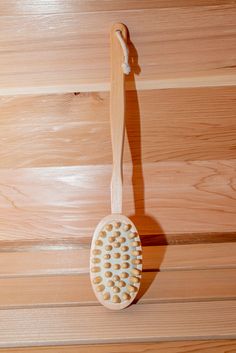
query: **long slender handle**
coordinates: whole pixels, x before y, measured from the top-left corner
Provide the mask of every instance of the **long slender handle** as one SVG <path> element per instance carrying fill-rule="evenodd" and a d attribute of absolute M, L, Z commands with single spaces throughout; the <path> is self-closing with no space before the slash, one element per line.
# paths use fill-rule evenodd
<path fill-rule="evenodd" d="M 110 105 L 111 138 L 112 140 L 113 169 L 111 183 L 111 209 L 112 213 L 122 213 L 122 165 L 123 155 L 124 133 L 125 100 L 124 77 L 122 66 L 124 56 L 123 51 L 116 34 L 117 30 L 121 31 L 122 36 L 126 41 L 127 37 L 127 28 L 122 24 L 116 24 L 112 27 L 111 34 L 111 82 Z"/>

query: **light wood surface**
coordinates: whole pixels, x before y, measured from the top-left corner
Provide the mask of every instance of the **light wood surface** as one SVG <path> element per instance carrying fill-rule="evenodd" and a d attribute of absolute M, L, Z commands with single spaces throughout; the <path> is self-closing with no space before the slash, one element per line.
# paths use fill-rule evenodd
<path fill-rule="evenodd" d="M 44 0 L 2 0 L 0 4 L 0 110 L 0 353 L 78 352 L 115 353 L 127 352 L 150 353 L 217 353 L 236 352 L 236 297 L 235 273 L 236 269 L 235 140 L 236 136 L 235 113 L 236 72 L 235 67 L 236 10 L 235 1 L 227 0 L 113 0 Z M 112 159 L 109 125 L 109 35 L 111 24 L 121 21 L 128 26 L 132 71 L 126 83 L 127 133 L 124 151 L 124 213 L 131 217 L 142 237 L 144 274 L 138 302 L 126 310 L 113 313 L 98 305 L 89 285 L 89 245 L 93 231 L 99 220 L 109 213 L 110 195 L 109 191 Z"/>
<path fill-rule="evenodd" d="M 196 341 L 183 341 L 167 342 L 145 343 L 135 343 L 95 345 L 80 345 L 74 346 L 34 347 L 0 349 L 0 353 L 52 353 L 60 351 L 62 353 L 128 353 L 171 353 L 191 353 L 195 352 L 208 353 L 227 353 L 225 352 L 236 353 L 236 340 L 218 340 L 200 341 L 194 340 Z"/>
<path fill-rule="evenodd" d="M 1 44 L 0 71 L 1 78 L 0 95 L 32 93 L 88 91 L 109 90 L 109 34 L 111 24 L 121 21 L 127 25 L 133 45 L 131 52 L 138 88 L 147 89 L 178 87 L 232 85 L 236 83 L 235 66 L 235 19 L 236 9 L 230 0 L 226 3 L 212 2 L 212 6 L 194 6 L 194 3 L 185 1 L 185 7 L 152 8 L 126 10 L 115 10 L 96 12 L 69 12 L 45 14 L 39 12 L 13 16 L 1 15 L 0 40 Z M 134 88 L 133 77 L 130 78 L 129 88 Z"/>
<path fill-rule="evenodd" d="M 144 271 L 162 271 L 193 270 L 226 269 L 236 269 L 236 243 L 220 243 L 218 244 L 199 244 L 163 246 L 147 246 L 143 247 L 143 265 Z M 33 247 L 34 251 L 20 251 L 20 245 L 16 246 L 16 252 L 0 252 L 0 278 L 34 276 L 72 275 L 79 274 L 89 274 L 89 249 L 66 250 L 65 243 L 60 250 L 43 251 L 37 250 Z"/>
<path fill-rule="evenodd" d="M 144 272 L 142 275 L 141 287 L 136 299 L 139 304 L 171 302 L 185 302 L 211 300 L 223 300 L 236 299 L 236 285 L 235 281 L 236 275 L 236 269 L 218 269 L 216 270 L 169 271 L 167 272 Z M 54 306 L 79 306 L 98 305 L 98 302 L 92 290 L 88 275 L 78 275 L 62 276 L 58 275 L 56 276 L 34 277 L 8 278 L 0 279 L 0 309 L 14 308 Z"/>
<path fill-rule="evenodd" d="M 147 0 L 143 1 L 133 0 L 114 0 L 110 1 L 104 0 L 100 0 L 99 3 L 95 0 L 66 0 L 68 1 L 60 0 L 41 1 L 35 0 L 3 0 L 1 4 L 1 14 L 4 15 L 18 16 L 22 15 L 51 14 L 69 13 L 74 12 L 74 13 L 87 12 L 98 12 L 122 10 L 130 10 L 163 8 L 176 7 L 208 6 L 225 5 L 229 4 L 229 0 L 188 0 Z"/>
<path fill-rule="evenodd" d="M 128 166 L 124 168 L 124 198 L 123 211 L 136 225 L 144 245 L 159 242 L 159 234 L 161 242 L 186 242 L 190 240 L 194 242 L 202 242 L 201 234 L 215 233 L 221 237 L 223 233 L 235 234 L 235 220 L 236 210 L 234 181 L 235 169 L 235 160 L 220 161 L 164 162 L 135 166 L 132 174 L 132 168 Z M 105 215 L 109 214 L 110 194 L 109 190 L 111 170 L 110 166 L 98 166 L 91 166 L 48 168 L 2 169 L 0 175 L 0 241 L 4 242 L 23 241 L 49 243 L 74 242 L 81 245 L 90 243 L 91 237 L 97 224 Z"/>
<path fill-rule="evenodd" d="M 218 87 L 210 88 L 159 90 L 134 92 L 126 92 L 126 125 L 127 135 L 125 139 L 124 160 L 125 164 L 132 159 L 135 164 L 156 162 L 168 160 L 175 160 L 179 161 L 228 159 L 235 158 L 234 144 L 236 137 L 236 127 L 235 118 L 236 104 L 235 99 L 236 87 Z M 4 143 L 4 148 L 0 149 L 0 168 L 39 167 L 68 166 L 80 165 L 111 164 L 112 158 L 110 145 L 111 141 L 109 119 L 109 95 L 105 92 L 57 95 L 19 96 L 0 97 L 1 118 L 0 123 L 0 138 Z"/>
<path fill-rule="evenodd" d="M 0 310 L 0 346 L 5 347 L 41 345 L 58 344 L 73 344 L 135 342 L 164 340 L 203 339 L 212 338 L 227 339 L 236 339 L 236 301 L 226 301 L 198 302 L 135 305 L 121 311 L 111 311 L 101 306 L 87 307 L 74 307 Z"/>

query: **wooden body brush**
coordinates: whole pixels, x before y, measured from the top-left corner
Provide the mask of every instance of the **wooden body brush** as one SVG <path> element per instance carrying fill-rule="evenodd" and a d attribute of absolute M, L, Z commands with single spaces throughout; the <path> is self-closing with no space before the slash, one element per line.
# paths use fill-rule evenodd
<path fill-rule="evenodd" d="M 127 35 L 127 28 L 122 24 L 115 24 L 111 31 L 111 81 L 110 112 L 111 132 L 113 159 L 113 167 L 111 185 L 111 214 L 102 219 L 96 228 L 92 239 L 90 259 L 90 276 L 93 289 L 98 300 L 105 306 L 110 309 L 118 310 L 127 307 L 135 298 L 139 289 L 141 277 L 142 265 L 142 249 L 140 239 L 136 228 L 130 219 L 122 214 L 122 162 L 124 135 L 125 100 L 124 79 L 124 72 L 129 73 L 128 58 L 128 53 L 126 45 Z"/>

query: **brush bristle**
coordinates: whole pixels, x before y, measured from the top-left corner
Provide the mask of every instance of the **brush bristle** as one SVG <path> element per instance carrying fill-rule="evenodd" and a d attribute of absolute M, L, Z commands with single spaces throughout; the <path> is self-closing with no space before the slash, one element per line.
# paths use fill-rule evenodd
<path fill-rule="evenodd" d="M 133 228 L 132 224 L 123 222 L 119 220 L 115 220 L 104 225 L 97 234 L 94 244 L 94 249 L 92 249 L 91 267 L 92 277 L 92 282 L 98 295 L 100 295 L 102 299 L 113 304 L 119 304 L 127 301 L 131 301 L 135 297 L 139 287 L 141 278 L 142 262 L 142 250 L 139 236 Z"/>

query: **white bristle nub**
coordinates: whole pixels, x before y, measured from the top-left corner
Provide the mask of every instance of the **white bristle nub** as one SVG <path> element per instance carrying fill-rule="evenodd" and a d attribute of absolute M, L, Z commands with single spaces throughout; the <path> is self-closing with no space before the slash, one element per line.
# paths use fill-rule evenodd
<path fill-rule="evenodd" d="M 132 264 L 137 265 L 141 264 L 142 262 L 142 260 L 140 259 L 133 259 L 131 262 Z"/>
<path fill-rule="evenodd" d="M 127 230 L 131 229 L 131 225 L 129 224 L 125 224 L 123 227 L 124 232 L 125 231 L 129 231 Z"/>
<path fill-rule="evenodd" d="M 130 295 L 128 293 L 124 292 L 122 295 L 122 298 L 125 300 L 129 300 L 130 299 Z"/>
<path fill-rule="evenodd" d="M 107 292 L 103 294 L 103 299 L 105 300 L 109 300 L 110 298 L 110 293 Z"/>
<path fill-rule="evenodd" d="M 97 273 L 95 272 L 100 272 L 101 270 L 101 268 L 99 267 L 92 267 L 91 270 L 92 272 Z"/>
<path fill-rule="evenodd" d="M 130 266 L 128 262 L 124 262 L 126 263 L 122 263 L 121 268 L 124 269 L 130 268 L 128 267 Z"/>
<path fill-rule="evenodd" d="M 132 239 L 136 237 L 136 233 L 129 233 L 128 236 L 129 239 Z"/>
<path fill-rule="evenodd" d="M 107 278 L 112 277 L 112 272 L 111 271 L 107 271 L 106 270 L 105 275 Z"/>
<path fill-rule="evenodd" d="M 125 272 L 122 272 L 120 276 L 122 278 L 128 278 L 129 276 L 129 274 Z"/>
<path fill-rule="evenodd" d="M 104 231 L 100 231 L 99 234 L 99 236 L 103 238 L 106 237 L 106 232 Z"/>
<path fill-rule="evenodd" d="M 125 287 L 126 285 L 127 284 L 123 281 L 120 281 L 118 284 L 119 287 Z"/>
<path fill-rule="evenodd" d="M 100 277 L 95 277 L 93 280 L 94 285 L 95 284 L 100 284 L 98 283 L 102 282 L 102 277 L 98 276 Z"/>
<path fill-rule="evenodd" d="M 111 280 L 110 279 L 107 283 L 108 287 L 113 287 L 115 283 Z"/>
<path fill-rule="evenodd" d="M 121 243 L 127 242 L 126 241 L 125 237 L 120 237 L 116 239 L 118 240 L 117 241 Z"/>
<path fill-rule="evenodd" d="M 101 250 L 99 249 L 93 249 L 92 253 L 94 254 L 92 255 L 100 255 L 101 254 Z"/>
<path fill-rule="evenodd" d="M 130 259 L 130 256 L 128 254 L 124 254 L 123 256 L 122 254 L 122 260 L 125 260 L 126 261 Z"/>
<path fill-rule="evenodd" d="M 129 279 L 131 283 L 139 283 L 139 278 L 132 276 L 133 277 L 129 277 L 131 278 Z"/>
<path fill-rule="evenodd" d="M 113 244 L 114 248 L 119 248 L 121 244 L 118 242 L 116 242 Z"/>
<path fill-rule="evenodd" d="M 111 231 L 113 228 L 112 224 L 107 224 L 105 228 L 107 231 Z"/>
<path fill-rule="evenodd" d="M 97 286 L 97 288 L 96 288 L 98 292 L 101 292 L 105 290 L 105 286 L 101 284 L 102 285 Z"/>
<path fill-rule="evenodd" d="M 120 268 L 120 264 L 114 264 L 113 267 L 114 270 L 119 270 Z"/>
<path fill-rule="evenodd" d="M 105 263 L 104 263 L 103 267 L 106 268 L 110 268 L 111 267 L 111 263 L 107 262 Z"/>
<path fill-rule="evenodd" d="M 102 246 L 103 244 L 103 242 L 102 241 L 98 239 L 99 240 L 96 240 L 95 244 L 98 246 Z"/>
<path fill-rule="evenodd" d="M 141 271 L 135 268 L 133 269 L 131 269 L 131 273 L 136 276 L 141 274 Z"/>
<path fill-rule="evenodd" d="M 131 253 L 133 256 L 137 256 L 141 255 L 141 252 L 137 250 L 132 250 Z"/>
<path fill-rule="evenodd" d="M 127 290 L 131 293 L 136 291 L 136 288 L 134 286 L 130 285 L 128 287 L 127 285 Z"/>
<path fill-rule="evenodd" d="M 119 293 L 120 292 L 120 288 L 116 286 L 115 285 L 112 289 L 114 293 Z"/>
<path fill-rule="evenodd" d="M 138 247 L 140 245 L 138 241 L 133 241 L 132 243 L 131 241 L 131 246 L 134 247 Z"/>
<path fill-rule="evenodd" d="M 112 302 L 115 303 L 120 303 L 121 301 L 120 297 L 118 295 L 114 295 L 112 299 Z"/>

